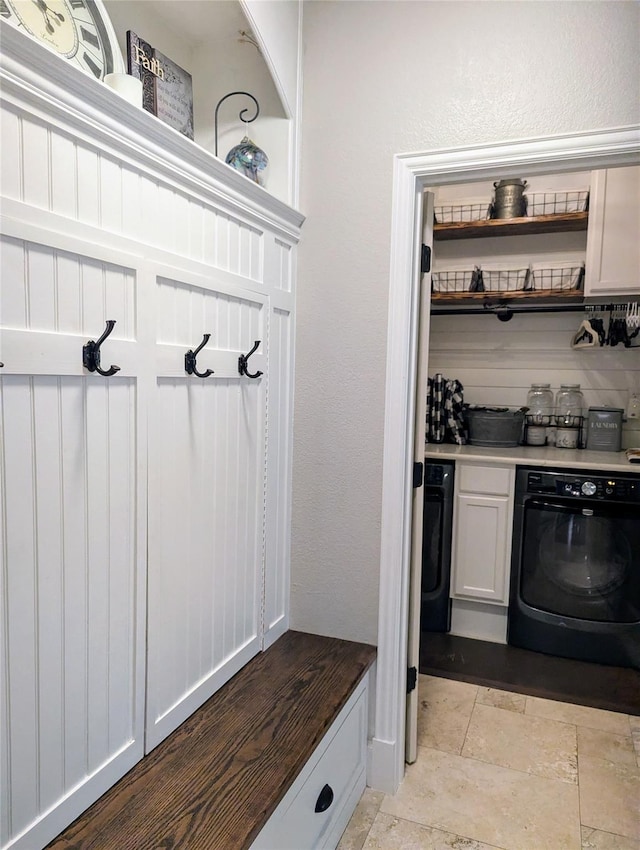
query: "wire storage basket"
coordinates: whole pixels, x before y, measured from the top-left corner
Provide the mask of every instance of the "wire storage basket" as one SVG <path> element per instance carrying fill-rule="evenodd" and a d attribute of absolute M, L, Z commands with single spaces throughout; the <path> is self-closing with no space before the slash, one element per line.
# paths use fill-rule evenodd
<path fill-rule="evenodd" d="M 531 264 L 530 289 L 537 291 L 544 290 L 562 291 L 581 290 L 583 282 L 585 267 L 583 263 L 567 261 L 554 263 L 550 262 Z"/>
<path fill-rule="evenodd" d="M 517 267 L 512 265 L 501 263 L 494 263 L 488 264 L 482 263 L 481 272 L 484 291 L 512 292 L 528 290 L 530 287 L 529 281 L 530 273 L 530 266 L 521 266 Z"/>
<path fill-rule="evenodd" d="M 435 222 L 438 224 L 479 221 L 488 219 L 491 205 L 487 199 L 456 200 L 455 202 L 438 204 L 434 207 Z"/>
<path fill-rule="evenodd" d="M 482 290 L 481 281 L 480 270 L 478 266 L 470 266 L 466 265 L 446 268 L 432 271 L 432 291 L 439 293 L 457 293 L 472 292 Z"/>
<path fill-rule="evenodd" d="M 535 216 L 561 214 L 586 211 L 588 207 L 589 190 L 585 189 L 573 189 L 561 191 L 555 190 L 527 192 L 527 215 L 531 217 Z"/>

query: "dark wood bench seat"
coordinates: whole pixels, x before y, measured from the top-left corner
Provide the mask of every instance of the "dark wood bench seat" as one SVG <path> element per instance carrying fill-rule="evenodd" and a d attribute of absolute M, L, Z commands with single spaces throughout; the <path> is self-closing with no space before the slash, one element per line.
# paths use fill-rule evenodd
<path fill-rule="evenodd" d="M 267 650 L 254 658 L 236 675 L 48 846 L 57 850 L 157 850 L 247 850 L 285 794 L 375 658 L 375 647 L 290 630 Z"/>

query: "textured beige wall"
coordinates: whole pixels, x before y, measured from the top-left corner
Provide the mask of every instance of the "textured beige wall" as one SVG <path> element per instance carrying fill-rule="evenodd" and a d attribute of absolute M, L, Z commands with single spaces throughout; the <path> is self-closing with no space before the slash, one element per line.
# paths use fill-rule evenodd
<path fill-rule="evenodd" d="M 640 121 L 638 50 L 640 39 L 640 4 L 633 2 L 419 2 L 362 2 L 313 0 L 304 5 L 305 34 L 301 209 L 307 216 L 299 255 L 292 559 L 292 628 L 377 643 L 378 588 L 392 171 L 393 154 L 515 139 L 625 125 Z"/>

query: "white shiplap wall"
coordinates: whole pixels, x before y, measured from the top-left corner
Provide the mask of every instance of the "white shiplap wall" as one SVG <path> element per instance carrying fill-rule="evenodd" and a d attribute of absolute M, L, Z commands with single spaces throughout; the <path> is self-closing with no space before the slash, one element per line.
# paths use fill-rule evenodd
<path fill-rule="evenodd" d="M 548 382 L 555 392 L 563 383 L 579 383 L 584 394 L 586 406 L 609 406 L 626 408 L 630 391 L 640 392 L 640 337 L 635 340 L 639 347 L 635 349 L 625 349 L 621 346 L 592 349 L 571 349 L 571 341 L 583 317 L 582 313 L 517 314 L 507 323 L 500 322 L 494 315 L 431 316 L 429 360 L 429 376 L 439 372 L 448 378 L 457 378 L 464 385 L 464 398 L 466 403 L 500 405 L 525 405 L 529 386 L 535 382 Z M 640 422 L 625 424 L 623 431 L 623 446 L 640 445 Z"/>

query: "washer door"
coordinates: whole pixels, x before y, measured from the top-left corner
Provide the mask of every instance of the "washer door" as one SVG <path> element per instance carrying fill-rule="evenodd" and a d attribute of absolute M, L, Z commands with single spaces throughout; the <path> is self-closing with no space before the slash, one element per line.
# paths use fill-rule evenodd
<path fill-rule="evenodd" d="M 625 623 L 640 621 L 640 524 L 636 519 L 637 511 L 629 506 L 558 501 L 553 503 L 531 498 L 525 502 L 523 532 L 521 546 L 520 598 L 531 607 L 561 616 L 602 622 Z"/>
<path fill-rule="evenodd" d="M 588 597 L 608 595 L 623 584 L 631 564 L 631 553 L 626 535 L 616 534 L 614 524 L 610 519 L 595 516 L 592 509 L 584 508 L 580 514 L 553 514 L 542 530 L 539 547 L 541 561 L 548 579 L 569 593 Z"/>

